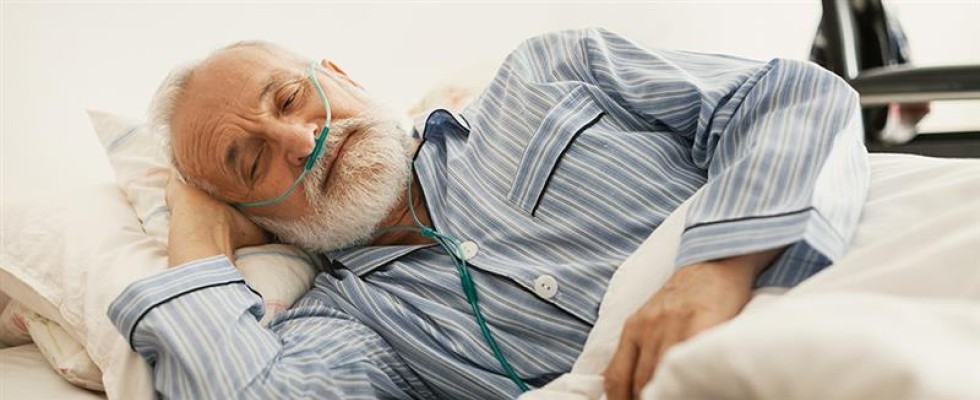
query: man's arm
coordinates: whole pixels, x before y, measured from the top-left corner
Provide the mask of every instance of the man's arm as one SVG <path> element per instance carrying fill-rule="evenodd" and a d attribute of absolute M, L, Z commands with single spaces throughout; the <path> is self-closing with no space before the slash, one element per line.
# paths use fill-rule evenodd
<path fill-rule="evenodd" d="M 677 271 L 660 290 L 625 322 L 617 350 L 603 374 L 606 393 L 611 400 L 635 398 L 650 379 L 663 355 L 671 346 L 709 328 L 735 317 L 750 299 L 752 282 L 784 250 L 780 248 L 689 265 Z"/>
<path fill-rule="evenodd" d="M 589 30 L 578 40 L 587 76 L 599 89 L 653 127 L 665 128 L 690 140 L 692 160 L 707 173 L 707 181 L 690 206 L 676 264 L 682 266 L 788 246 L 785 252 L 754 282 L 758 286 L 793 286 L 820 270 L 844 253 L 854 232 L 867 193 L 869 174 L 857 95 L 842 79 L 812 63 L 780 59 L 762 62 L 718 55 L 650 50 L 607 31 Z"/>
<path fill-rule="evenodd" d="M 198 190 L 174 183 L 168 190 L 168 202 L 173 210 L 170 243 L 171 264 L 180 264 L 164 273 L 131 284 L 109 307 L 109 317 L 131 345 L 152 366 L 156 390 L 166 398 L 220 399 L 316 398 L 335 399 L 389 397 L 405 397 L 403 389 L 388 377 L 391 361 L 397 357 L 383 339 L 359 322 L 340 312 L 306 298 L 267 330 L 258 324 L 264 310 L 261 297 L 248 286 L 239 272 L 226 256 L 236 247 L 261 241 L 264 234 L 227 210 Z"/>
<path fill-rule="evenodd" d="M 868 186 L 869 176 L 857 95 L 843 80 L 810 63 L 777 59 L 766 63 L 732 57 L 672 51 L 654 51 L 610 32 L 595 29 L 555 34 L 529 41 L 512 57 L 547 65 L 527 70 L 546 72 L 534 78 L 544 81 L 579 81 L 615 102 L 649 125 L 649 130 L 677 134 L 691 142 L 691 156 L 696 165 L 704 170 L 707 180 L 690 207 L 677 258 L 678 273 L 632 317 L 623 332 L 621 344 L 606 372 L 607 393 L 613 400 L 638 395 L 665 351 L 672 345 L 736 315 L 750 298 L 752 284 L 791 286 L 814 274 L 844 253 L 855 230 Z"/>

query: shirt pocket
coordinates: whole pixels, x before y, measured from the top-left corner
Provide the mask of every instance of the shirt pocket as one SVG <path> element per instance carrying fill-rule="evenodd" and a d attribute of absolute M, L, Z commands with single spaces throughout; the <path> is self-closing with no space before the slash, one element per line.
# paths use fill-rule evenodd
<path fill-rule="evenodd" d="M 585 87 L 577 87 L 564 97 L 548 111 L 535 132 L 530 139 L 523 154 L 511 187 L 508 194 L 508 201 L 521 210 L 533 216 L 548 183 L 556 168 L 559 161 L 573 141 L 579 134 L 597 121 L 604 113 Z"/>

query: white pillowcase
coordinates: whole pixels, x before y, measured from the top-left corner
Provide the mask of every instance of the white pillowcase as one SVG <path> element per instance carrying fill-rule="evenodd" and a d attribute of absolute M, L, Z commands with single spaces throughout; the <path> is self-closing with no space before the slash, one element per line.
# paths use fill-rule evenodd
<path fill-rule="evenodd" d="M 0 313 L 0 346 L 6 347 L 34 343 L 48 363 L 63 378 L 73 384 L 92 390 L 103 390 L 102 377 L 101 373 L 88 356 L 85 350 L 78 341 L 74 339 L 58 324 L 40 315 L 24 306 L 17 301 L 10 301 Z"/>
<path fill-rule="evenodd" d="M 15 302 L 10 305 L 15 315 L 23 322 L 32 340 L 44 357 L 57 373 L 71 383 L 90 390 L 104 390 L 101 372 L 89 357 L 85 348 L 68 334 L 60 325 L 29 310 L 19 303 Z"/>
<path fill-rule="evenodd" d="M 85 349 L 88 355 L 102 373 L 101 381 L 110 398 L 141 399 L 152 398 L 154 394 L 147 365 L 131 349 L 106 316 L 108 305 L 131 282 L 164 271 L 167 267 L 165 248 L 142 233 L 139 223 L 123 195 L 115 185 L 83 186 L 69 193 L 6 199 L 2 205 L 5 218 L 2 228 L 3 251 L 0 269 L 0 288 L 15 301 L 62 327 L 69 338 Z M 58 346 L 71 347 L 75 346 L 65 337 L 60 337 Z M 75 371 L 76 375 L 93 376 L 90 365 L 87 371 Z"/>
<path fill-rule="evenodd" d="M 17 301 L 5 302 L 0 311 L 0 348 L 13 347 L 27 344 L 32 342 L 23 313 L 24 310 L 32 313 L 34 312 L 27 309 Z"/>
<path fill-rule="evenodd" d="M 150 237 L 166 246 L 168 239 L 170 212 L 165 199 L 165 190 L 172 168 L 162 140 L 153 132 L 140 123 L 110 113 L 90 110 L 89 115 L 97 135 L 102 143 L 117 177 L 118 183 L 138 216 L 143 230 Z M 271 244 L 240 249 L 235 253 L 236 263 L 248 284 L 262 294 L 267 310 L 261 321 L 264 326 L 276 315 L 284 311 L 311 287 L 316 271 L 318 258 L 292 246 L 281 244 Z"/>
<path fill-rule="evenodd" d="M 65 349 L 84 348 L 92 361 L 73 358 L 73 369 L 64 377 L 83 376 L 86 380 L 73 382 L 91 388 L 92 376 L 97 382 L 101 368 L 101 379 L 110 398 L 133 399 L 152 398 L 154 394 L 149 372 L 144 362 L 133 352 L 105 315 L 109 304 L 130 283 L 163 271 L 167 268 L 166 245 L 169 226 L 169 212 L 165 203 L 165 187 L 170 171 L 169 160 L 155 135 L 136 122 L 107 113 L 92 111 L 90 117 L 117 177 L 118 186 L 83 187 L 80 191 L 43 196 L 31 195 L 7 199 L 2 203 L 5 220 L 2 228 L 3 262 L 0 266 L 0 290 L 63 330 L 35 342 Z M 236 250 L 236 264 L 249 284 L 263 296 L 266 312 L 261 322 L 265 324 L 290 306 L 311 287 L 319 260 L 294 247 L 279 243 Z"/>

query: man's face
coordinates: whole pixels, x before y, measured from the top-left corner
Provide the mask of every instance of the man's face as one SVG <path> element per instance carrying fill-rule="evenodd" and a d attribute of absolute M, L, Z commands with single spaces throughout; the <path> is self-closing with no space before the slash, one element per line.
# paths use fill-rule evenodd
<path fill-rule="evenodd" d="M 187 178 L 208 183 L 217 198 L 231 203 L 271 199 L 283 193 L 301 173 L 326 117 L 324 105 L 309 79 L 306 63 L 284 52 L 256 46 L 244 46 L 223 51 L 208 59 L 195 70 L 175 108 L 171 124 L 172 143 L 178 167 Z M 332 118 L 324 154 L 295 192 L 278 204 L 247 209 L 252 219 L 287 240 L 314 250 L 329 250 L 363 240 L 391 210 L 407 180 L 410 145 L 408 137 L 397 128 L 397 118 L 387 114 L 338 68 L 324 61 L 315 75 L 329 100 Z"/>

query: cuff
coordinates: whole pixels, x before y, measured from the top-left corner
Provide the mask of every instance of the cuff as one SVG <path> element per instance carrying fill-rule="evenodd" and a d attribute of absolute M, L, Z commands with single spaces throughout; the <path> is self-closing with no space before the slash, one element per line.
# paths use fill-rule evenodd
<path fill-rule="evenodd" d="M 139 280 L 128 286 L 109 306 L 108 317 L 127 340 L 131 347 L 135 348 L 133 344 L 133 335 L 142 319 L 154 309 L 178 297 L 204 289 L 242 285 L 260 297 L 259 293 L 247 285 L 239 270 L 224 256 L 217 256 L 195 261 L 171 269 L 163 273 Z"/>
<path fill-rule="evenodd" d="M 747 254 L 788 245 L 788 249 L 757 279 L 756 286 L 779 286 L 792 287 L 829 265 L 831 261 L 844 253 L 847 243 L 815 208 L 809 208 L 770 216 L 748 217 L 722 221 L 695 224 L 687 228 L 681 239 L 676 265 L 684 266 L 706 261 Z"/>

